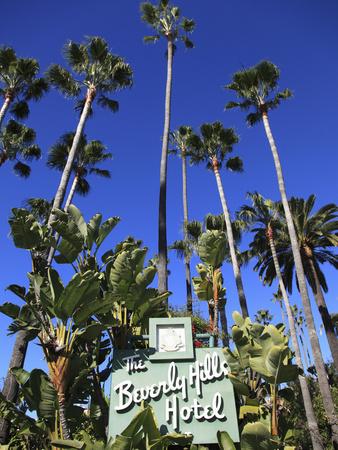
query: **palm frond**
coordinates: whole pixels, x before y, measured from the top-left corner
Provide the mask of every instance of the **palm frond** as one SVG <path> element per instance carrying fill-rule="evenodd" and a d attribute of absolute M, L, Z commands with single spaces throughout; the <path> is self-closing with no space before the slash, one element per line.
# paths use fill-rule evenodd
<path fill-rule="evenodd" d="M 0 48 L 0 70 L 1 72 L 5 71 L 7 72 L 11 65 L 16 62 L 17 59 L 16 54 L 14 48 L 4 46 Z"/>
<path fill-rule="evenodd" d="M 24 119 L 28 117 L 30 110 L 29 112 L 29 107 L 27 102 L 25 101 L 18 101 L 14 103 L 13 104 L 10 110 L 10 112 L 18 119 Z"/>
<path fill-rule="evenodd" d="M 117 112 L 119 109 L 119 104 L 117 101 L 113 100 L 102 94 L 101 94 L 99 98 L 98 99 L 98 104 L 103 107 L 108 109 L 112 112 Z"/>
<path fill-rule="evenodd" d="M 22 163 L 21 161 L 17 161 L 15 165 L 13 167 L 15 174 L 23 178 L 28 178 L 31 172 L 31 168 L 26 164 Z"/>
<path fill-rule="evenodd" d="M 32 100 L 36 100 L 34 101 L 40 100 L 45 93 L 48 92 L 49 86 L 47 80 L 43 78 L 37 78 L 30 82 L 25 91 L 24 98 L 27 101 Z"/>
<path fill-rule="evenodd" d="M 59 65 L 55 64 L 50 66 L 48 70 L 46 75 L 49 82 L 52 86 L 60 90 L 65 96 L 74 97 L 78 96 L 80 92 L 80 88 L 77 82 L 75 81 L 70 72 L 65 69 Z"/>
<path fill-rule="evenodd" d="M 234 158 L 229 158 L 226 162 L 226 168 L 232 171 L 237 172 L 243 172 L 243 161 L 238 157 L 232 157 Z"/>
<path fill-rule="evenodd" d="M 88 182 L 85 178 L 81 177 L 80 177 L 77 184 L 76 189 L 76 191 L 79 195 L 84 196 L 88 195 L 88 194 L 90 190 L 90 186 Z"/>
<path fill-rule="evenodd" d="M 95 168 L 91 168 L 89 172 L 92 174 L 95 174 L 104 178 L 111 178 L 111 172 L 108 170 Z"/>

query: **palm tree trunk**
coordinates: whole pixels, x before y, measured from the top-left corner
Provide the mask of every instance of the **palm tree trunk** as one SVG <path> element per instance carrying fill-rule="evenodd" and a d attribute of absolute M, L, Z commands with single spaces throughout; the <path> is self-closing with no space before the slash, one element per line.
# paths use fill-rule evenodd
<path fill-rule="evenodd" d="M 77 185 L 79 180 L 79 176 L 77 174 L 74 178 L 72 185 L 65 204 L 64 211 L 67 212 L 70 205 L 74 196 Z M 59 239 L 59 234 L 55 233 L 54 239 L 55 237 L 56 246 L 50 248 L 48 257 L 47 261 L 47 265 L 50 266 L 52 262 L 55 252 Z"/>
<path fill-rule="evenodd" d="M 309 368 L 311 364 L 310 363 L 310 359 L 308 350 L 304 342 L 304 341 L 301 329 L 299 329 L 300 334 L 299 335 L 299 340 L 301 344 L 303 352 L 304 359 L 306 368 L 307 369 Z"/>
<path fill-rule="evenodd" d="M 67 212 L 68 210 L 68 208 L 72 202 L 76 189 L 79 180 L 79 176 L 77 173 L 75 176 L 70 190 L 65 204 L 64 211 Z"/>
<path fill-rule="evenodd" d="M 222 341 L 223 347 L 229 347 L 229 337 L 227 320 L 225 307 L 226 303 L 223 299 L 221 303 L 219 302 L 220 319 L 222 330 Z"/>
<path fill-rule="evenodd" d="M 24 363 L 25 356 L 27 351 L 28 343 L 27 339 L 28 335 L 25 331 L 22 330 L 17 333 L 15 342 L 11 358 L 9 365 L 7 374 L 5 379 L 3 388 L 2 393 L 6 399 L 11 402 L 16 403 L 18 395 L 19 386 L 14 376 L 12 375 L 11 370 L 13 368 L 22 368 Z M 10 428 L 10 422 L 0 417 L 0 444 L 6 444 L 8 439 Z"/>
<path fill-rule="evenodd" d="M 67 187 L 71 174 L 73 164 L 78 148 L 80 140 L 91 108 L 92 103 L 95 97 L 95 91 L 92 87 L 87 90 L 86 101 L 79 120 L 74 137 L 71 148 L 69 152 L 67 161 L 63 171 L 59 185 L 55 195 L 51 213 L 48 222 L 48 227 L 54 218 L 53 210 L 60 208 L 64 199 L 65 194 Z"/>
<path fill-rule="evenodd" d="M 338 372 L 338 341 L 336 336 L 334 330 L 331 318 L 326 303 L 321 287 L 316 269 L 312 258 L 308 256 L 307 262 L 312 273 L 315 284 L 313 291 L 315 298 L 322 320 L 331 352 L 333 358 L 334 366 Z"/>
<path fill-rule="evenodd" d="M 215 158 L 213 161 L 213 168 L 217 184 L 219 194 L 223 210 L 227 233 L 227 237 L 228 241 L 232 264 L 233 269 L 238 293 L 239 301 L 243 317 L 245 318 L 249 316 L 248 308 L 246 299 L 243 287 L 243 284 L 240 269 L 237 259 L 233 234 L 230 216 L 227 204 L 225 197 L 221 179 L 218 168 L 218 162 Z"/>
<path fill-rule="evenodd" d="M 7 112 L 9 107 L 12 100 L 12 97 L 8 95 L 6 95 L 5 100 L 0 110 L 0 128 L 2 125 L 2 123 Z"/>
<path fill-rule="evenodd" d="M 293 314 L 282 276 L 274 242 L 272 228 L 267 230 L 267 235 L 276 273 L 279 282 L 279 286 L 282 294 L 287 314 L 290 332 L 293 349 L 295 353 L 296 364 L 303 370 L 301 354 L 297 337 L 297 333 Z M 309 389 L 305 377 L 299 374 L 298 378 L 300 385 L 309 431 L 313 447 L 314 450 L 323 450 L 324 448 L 313 407 Z"/>
<path fill-rule="evenodd" d="M 295 265 L 300 292 L 303 306 L 304 314 L 306 319 L 311 345 L 321 393 L 326 414 L 331 428 L 333 445 L 338 448 L 338 425 L 333 401 L 318 338 L 316 331 L 309 297 L 299 248 L 295 229 L 290 209 L 287 198 L 283 174 L 278 152 L 270 127 L 267 113 L 263 110 L 262 115 L 265 130 L 270 146 L 273 157 L 277 175 L 279 188 L 289 234 Z"/>
<path fill-rule="evenodd" d="M 217 276 L 219 272 L 219 269 L 215 269 L 213 272 L 213 281 L 212 279 L 213 285 L 213 292 L 214 312 L 213 329 L 213 333 L 215 337 L 215 345 L 217 348 L 218 344 L 218 339 L 217 337 L 218 333 L 218 329 L 219 309 L 219 302 L 218 285 Z"/>
<path fill-rule="evenodd" d="M 165 100 L 165 112 L 161 159 L 160 168 L 160 182 L 159 205 L 158 241 L 158 287 L 159 293 L 165 293 L 168 289 L 167 256 L 167 237 L 166 214 L 167 173 L 168 146 L 170 126 L 171 104 L 172 73 L 173 55 L 173 43 L 172 38 L 168 38 L 167 53 L 167 74 Z"/>
<path fill-rule="evenodd" d="M 183 213 L 184 239 L 186 243 L 188 239 L 187 233 L 188 215 L 187 185 L 187 176 L 186 159 L 186 155 L 185 151 L 182 151 L 182 186 L 183 208 Z M 187 297 L 186 302 L 187 311 L 189 314 L 193 314 L 192 299 L 191 274 L 189 257 L 184 253 L 185 274 L 186 280 L 186 289 Z"/>

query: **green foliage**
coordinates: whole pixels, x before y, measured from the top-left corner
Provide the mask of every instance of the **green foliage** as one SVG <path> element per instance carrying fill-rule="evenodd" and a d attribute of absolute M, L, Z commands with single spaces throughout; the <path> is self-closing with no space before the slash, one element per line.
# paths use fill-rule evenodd
<path fill-rule="evenodd" d="M 64 95 L 70 97 L 79 97 L 82 93 L 83 86 L 97 98 L 98 104 L 115 112 L 118 108 L 118 103 L 107 96 L 107 94 L 132 86 L 132 68 L 119 56 L 112 54 L 109 50 L 107 42 L 102 37 L 90 37 L 83 43 L 77 43 L 73 41 L 69 41 L 65 46 L 64 51 L 65 58 L 75 75 L 70 72 L 61 66 L 56 64 L 50 66 L 47 72 L 47 77 L 51 85 L 59 90 Z"/>
<path fill-rule="evenodd" d="M 268 61 L 262 61 L 256 65 L 247 69 L 240 70 L 233 75 L 231 83 L 225 86 L 228 89 L 235 92 L 240 100 L 239 102 L 231 101 L 227 103 L 225 109 L 239 108 L 246 111 L 252 108 L 254 112 L 247 114 L 247 122 L 250 127 L 262 119 L 262 114 L 278 107 L 281 101 L 292 96 L 292 92 L 288 89 L 275 93 L 273 92 L 277 89 L 280 73 L 278 67 Z"/>
<path fill-rule="evenodd" d="M 28 101 L 33 100 L 39 100 L 48 89 L 48 85 L 45 79 L 38 77 L 40 69 L 38 61 L 32 58 L 18 58 L 13 48 L 9 47 L 0 47 L 0 93 L 4 98 L 9 97 L 12 103 L 10 112 L 19 119 L 23 119 L 27 117 L 29 113 Z"/>
<path fill-rule="evenodd" d="M 39 159 L 41 155 L 41 150 L 35 143 L 36 134 L 34 130 L 11 119 L 1 131 L 0 136 L 0 166 L 7 161 L 11 161 L 14 162 L 13 170 L 15 174 L 21 177 L 26 178 L 30 175 L 31 169 L 29 165 L 21 161 L 30 161 L 34 159 Z"/>
<path fill-rule="evenodd" d="M 96 167 L 101 163 L 112 158 L 111 153 L 106 152 L 106 148 L 101 141 L 97 140 L 87 141 L 86 136 L 82 134 L 72 167 L 74 174 L 77 178 L 76 192 L 81 195 L 85 195 L 90 191 L 90 186 L 87 179 L 90 174 L 95 174 L 102 177 L 110 178 L 110 171 Z M 75 133 L 65 133 L 56 144 L 51 147 L 48 157 L 47 165 L 60 171 L 63 171 L 72 145 Z"/>
<path fill-rule="evenodd" d="M 251 322 L 249 318 L 243 319 L 239 313 L 235 312 L 233 316 L 235 324 L 232 328 L 232 334 L 234 349 L 225 348 L 224 353 L 231 370 L 229 377 L 236 391 L 240 397 L 240 418 L 244 421 L 241 442 L 241 448 L 253 449 L 258 448 L 277 448 L 280 443 L 288 434 L 289 423 L 278 419 L 276 406 L 279 398 L 292 399 L 292 392 L 283 388 L 278 392 L 279 386 L 297 379 L 299 372 L 299 368 L 291 363 L 292 354 L 288 344 L 288 337 L 283 334 L 283 327 L 270 324 L 266 325 Z M 269 395 L 271 404 L 265 401 Z M 250 423 L 256 420 L 256 424 Z"/>
<path fill-rule="evenodd" d="M 183 42 L 186 48 L 190 49 L 194 47 L 193 43 L 188 36 L 194 31 L 195 23 L 192 19 L 188 19 L 184 17 L 181 17 L 181 13 L 178 7 L 171 5 L 169 1 L 159 0 L 158 5 L 154 5 L 150 2 L 145 2 L 141 4 L 141 17 L 143 21 L 153 28 L 155 35 L 144 37 L 144 43 L 153 43 L 160 39 L 161 36 L 165 38 L 173 43 L 179 40 Z"/>
<path fill-rule="evenodd" d="M 233 128 L 224 128 L 221 122 L 215 122 L 202 124 L 200 128 L 200 136 L 195 135 L 191 137 L 190 142 L 191 147 L 190 160 L 192 164 L 198 164 L 202 162 L 207 162 L 207 168 L 212 170 L 214 166 L 213 163 L 217 162 L 217 166 L 221 167 L 222 163 L 225 163 L 226 168 L 232 171 L 242 172 L 243 168 L 242 160 L 238 157 L 231 158 L 228 156 L 232 153 L 234 145 L 239 142 L 239 138 Z"/>
<path fill-rule="evenodd" d="M 172 445 L 186 446 L 192 442 L 192 436 L 183 435 L 178 433 L 171 433 L 164 435 L 161 434 L 157 426 L 153 410 L 150 405 L 142 405 L 140 410 L 135 416 L 125 430 L 121 434 L 117 436 L 113 442 L 106 443 L 102 441 L 93 442 L 86 433 L 82 433 L 83 440 L 71 441 L 66 441 L 58 440 L 51 443 L 58 448 L 69 448 L 89 450 L 128 450 L 141 448 L 147 450 L 163 450 Z"/>

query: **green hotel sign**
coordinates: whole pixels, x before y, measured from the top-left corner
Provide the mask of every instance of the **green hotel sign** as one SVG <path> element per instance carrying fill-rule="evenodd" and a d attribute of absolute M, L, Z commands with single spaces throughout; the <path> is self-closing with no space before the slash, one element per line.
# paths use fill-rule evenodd
<path fill-rule="evenodd" d="M 228 367 L 220 348 L 201 348 L 193 349 L 192 344 L 190 319 L 154 319 L 149 328 L 154 334 L 150 338 L 150 342 L 155 346 L 148 349 L 117 351 L 114 356 L 110 405 L 109 434 L 114 437 L 125 429 L 137 412 L 142 401 L 146 401 L 153 407 L 161 433 L 165 434 L 173 431 L 194 435 L 193 443 L 217 443 L 216 434 L 218 430 L 226 430 L 235 442 L 239 440 L 233 388 L 227 377 Z"/>

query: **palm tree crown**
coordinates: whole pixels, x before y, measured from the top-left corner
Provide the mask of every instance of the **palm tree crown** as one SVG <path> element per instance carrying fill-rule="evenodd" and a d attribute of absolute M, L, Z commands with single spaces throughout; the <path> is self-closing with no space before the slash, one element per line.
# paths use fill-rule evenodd
<path fill-rule="evenodd" d="M 180 126 L 177 130 L 170 132 L 170 142 L 172 146 L 170 153 L 175 154 L 181 156 L 190 156 L 191 151 L 190 147 L 195 135 L 191 126 Z"/>
<path fill-rule="evenodd" d="M 229 170 L 241 172 L 243 169 L 243 165 L 242 160 L 238 157 L 229 158 L 228 156 L 233 150 L 233 145 L 239 142 L 238 136 L 232 128 L 224 128 L 220 122 L 216 122 L 212 123 L 205 123 L 200 128 L 201 136 L 194 135 L 189 139 L 189 143 L 192 147 L 191 156 L 191 163 L 196 164 L 205 161 L 208 169 L 213 169 L 213 165 L 216 160 L 219 168 L 225 160 L 226 162 L 226 166 Z"/>
<path fill-rule="evenodd" d="M 242 100 L 238 102 L 231 101 L 226 105 L 226 109 L 239 108 L 246 111 L 251 108 L 255 111 L 247 115 L 247 123 L 251 126 L 260 121 L 262 117 L 262 113 L 275 108 L 279 106 L 281 100 L 289 98 L 293 93 L 288 89 L 275 93 L 278 83 L 280 72 L 277 66 L 268 61 L 263 61 L 254 66 L 237 72 L 233 75 L 232 82 L 224 87 L 236 92 L 238 98 Z"/>
<path fill-rule="evenodd" d="M 4 164 L 7 161 L 11 161 L 15 162 L 13 169 L 16 174 L 21 177 L 26 178 L 30 175 L 31 171 L 30 166 L 22 162 L 20 159 L 27 161 L 34 159 L 39 159 L 41 155 L 41 150 L 35 143 L 36 134 L 34 130 L 11 119 L 3 129 L 0 134 L 0 166 Z"/>
<path fill-rule="evenodd" d="M 315 203 L 316 196 L 312 195 L 307 200 L 300 198 L 291 198 L 289 202 L 290 207 L 297 234 L 299 245 L 307 279 L 312 289 L 316 290 L 312 271 L 308 269 L 307 257 L 310 256 L 313 260 L 320 284 L 324 292 L 328 292 L 328 288 L 325 276 L 319 265 L 326 262 L 338 269 L 338 257 L 336 252 L 331 248 L 338 245 L 338 207 L 334 204 L 329 204 L 325 205 L 316 212 L 312 213 Z M 290 292 L 292 292 L 294 265 L 290 243 L 285 223 L 285 219 L 283 219 L 281 206 L 279 204 L 279 208 L 282 219 L 276 236 L 276 246 L 279 260 L 282 268 L 286 286 Z M 265 258 L 263 252 L 258 265 L 260 268 L 260 275 L 264 276 L 266 282 L 271 284 L 274 276 L 274 272 L 271 267 L 272 263 L 271 258 Z"/>
<path fill-rule="evenodd" d="M 48 89 L 48 84 L 44 78 L 38 76 L 40 68 L 37 60 L 30 58 L 18 58 L 13 48 L 9 47 L 2 47 L 0 50 L 0 95 L 12 105 L 10 112 L 18 119 L 22 119 L 27 117 L 29 113 L 28 101 L 33 100 L 39 100 Z"/>
<path fill-rule="evenodd" d="M 95 166 L 113 157 L 112 154 L 105 151 L 106 148 L 101 141 L 95 140 L 87 142 L 86 136 L 82 134 L 79 146 L 73 165 L 72 169 L 74 173 L 78 178 L 76 188 L 76 192 L 81 195 L 87 195 L 90 189 L 90 186 L 87 180 L 88 175 L 95 174 L 102 177 L 109 178 L 111 175 L 109 170 L 99 168 Z M 49 151 L 47 165 L 60 171 L 64 170 L 74 137 L 74 133 L 66 133 L 61 138 Z"/>
<path fill-rule="evenodd" d="M 46 73 L 50 84 L 60 90 L 60 92 L 66 96 L 73 97 L 80 97 L 83 88 L 87 89 L 87 95 L 90 95 L 93 101 L 96 96 L 98 105 L 107 108 L 115 113 L 118 109 L 118 102 L 110 98 L 107 94 L 128 87 L 132 86 L 132 71 L 130 66 L 119 56 L 112 54 L 109 50 L 107 42 L 103 39 L 99 37 L 89 37 L 86 42 L 81 44 L 71 41 L 67 43 L 64 49 L 65 58 L 75 75 L 61 66 L 56 64 L 51 65 Z M 84 105 L 85 99 L 83 98 L 77 102 L 77 108 L 81 110 Z M 79 76 L 81 79 L 75 78 Z"/>
<path fill-rule="evenodd" d="M 160 0 L 158 5 L 156 6 L 149 2 L 145 2 L 141 4 L 142 20 L 152 27 L 156 34 L 152 36 L 146 36 L 144 39 L 145 42 L 155 42 L 162 36 L 174 43 L 176 40 L 182 40 L 187 48 L 193 48 L 193 42 L 188 38 L 188 34 L 193 32 L 195 24 L 192 19 L 182 18 L 179 8 L 170 4 L 168 0 Z"/>

